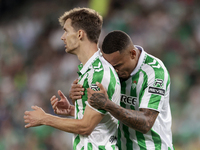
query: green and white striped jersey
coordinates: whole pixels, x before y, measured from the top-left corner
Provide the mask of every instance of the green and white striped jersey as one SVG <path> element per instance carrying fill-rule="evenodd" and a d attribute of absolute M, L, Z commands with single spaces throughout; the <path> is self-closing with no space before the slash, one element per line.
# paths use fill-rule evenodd
<path fill-rule="evenodd" d="M 173 148 L 172 142 L 171 125 L 171 113 L 169 104 L 170 82 L 170 76 L 162 61 L 149 54 L 144 51 L 142 47 L 136 46 L 140 51 L 141 49 L 141 54 L 138 63 L 136 67 L 131 74 L 131 77 L 127 80 L 121 83 L 121 100 L 120 105 L 126 109 L 139 110 L 139 108 L 146 108 L 155 110 L 159 112 L 159 114 L 153 126 L 149 132 L 145 134 L 128 127 L 124 125 L 120 122 L 118 133 L 118 145 L 119 149 L 124 150 L 172 150 Z"/>
<path fill-rule="evenodd" d="M 101 54 L 100 50 L 98 50 L 87 62 L 83 67 L 80 63 L 79 68 L 80 72 L 78 72 L 79 76 L 79 84 L 84 85 L 82 86 L 86 89 L 90 87 L 94 90 L 98 90 L 96 84 L 97 81 L 102 84 L 107 91 L 110 100 L 119 105 L 120 105 L 120 94 L 121 88 L 119 80 L 117 74 L 112 66 L 105 60 Z M 104 116 L 100 123 L 95 127 L 92 133 L 88 136 L 84 136 L 76 134 L 74 135 L 73 142 L 73 149 L 76 150 L 118 150 L 118 147 L 116 146 L 117 142 L 117 136 L 118 120 L 104 110 L 96 110 L 94 107 L 93 109 L 99 112 L 100 113 L 104 114 Z M 78 99 L 75 104 L 75 119 L 83 119 L 84 111 L 87 104 L 91 107 L 87 101 L 87 90 L 85 90 L 84 94 L 82 97 L 82 99 Z"/>

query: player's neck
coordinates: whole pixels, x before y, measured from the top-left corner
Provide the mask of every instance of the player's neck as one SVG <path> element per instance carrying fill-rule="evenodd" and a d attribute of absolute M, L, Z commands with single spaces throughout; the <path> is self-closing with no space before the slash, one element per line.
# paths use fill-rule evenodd
<path fill-rule="evenodd" d="M 81 47 L 80 45 L 79 53 L 77 55 L 78 58 L 83 65 L 85 65 L 86 62 L 93 56 L 96 51 L 97 53 L 98 47 L 97 49 L 97 44 L 95 43 L 88 42 L 86 43 L 82 43 Z"/>

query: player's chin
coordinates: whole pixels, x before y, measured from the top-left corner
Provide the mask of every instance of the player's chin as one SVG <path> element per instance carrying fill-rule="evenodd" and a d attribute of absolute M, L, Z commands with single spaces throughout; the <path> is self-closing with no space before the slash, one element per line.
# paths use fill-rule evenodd
<path fill-rule="evenodd" d="M 125 81 L 130 77 L 122 76 L 124 77 L 119 77 L 120 81 L 121 82 Z"/>
<path fill-rule="evenodd" d="M 130 78 L 129 77 L 129 75 L 125 73 L 120 73 L 122 74 L 118 74 L 119 78 L 126 79 Z"/>
<path fill-rule="evenodd" d="M 67 53 L 74 54 L 74 49 L 72 49 L 66 48 L 65 51 Z"/>

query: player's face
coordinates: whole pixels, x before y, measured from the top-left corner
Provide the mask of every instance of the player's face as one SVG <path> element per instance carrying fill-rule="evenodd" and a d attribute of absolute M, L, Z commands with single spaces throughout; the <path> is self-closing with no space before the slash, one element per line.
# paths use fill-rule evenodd
<path fill-rule="evenodd" d="M 121 53 L 118 51 L 115 52 L 110 54 L 106 54 L 102 52 L 103 56 L 115 69 L 120 79 L 121 79 L 125 80 L 129 78 L 131 73 L 135 67 L 136 63 L 135 61 L 128 52 L 125 52 Z"/>
<path fill-rule="evenodd" d="M 71 25 L 71 19 L 67 19 L 65 22 L 63 29 L 64 29 L 64 32 L 61 38 L 61 41 L 62 39 L 65 45 L 65 49 L 66 47 L 65 51 L 69 53 L 73 53 L 74 55 L 75 51 L 73 51 L 77 49 L 79 45 L 78 32 L 76 31 L 75 30 Z"/>

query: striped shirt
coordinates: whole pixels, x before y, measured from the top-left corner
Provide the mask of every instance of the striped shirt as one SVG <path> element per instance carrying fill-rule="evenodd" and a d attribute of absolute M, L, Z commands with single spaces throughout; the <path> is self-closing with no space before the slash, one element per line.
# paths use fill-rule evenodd
<path fill-rule="evenodd" d="M 83 85 L 85 89 L 89 88 L 89 87 L 94 90 L 98 90 L 98 88 L 95 83 L 98 81 L 98 82 L 102 84 L 107 91 L 108 96 L 110 100 L 119 105 L 120 105 L 120 94 L 121 88 L 119 80 L 117 74 L 114 69 L 102 56 L 100 50 L 99 50 L 90 58 L 84 66 L 83 67 L 81 63 L 79 66 L 79 84 Z M 100 123 L 95 127 L 92 133 L 88 136 L 84 136 L 77 134 L 74 135 L 73 142 L 73 149 L 76 150 L 118 150 L 117 145 L 116 147 L 117 141 L 117 136 L 118 120 L 116 119 L 109 113 L 104 110 L 97 110 L 94 108 L 92 108 L 102 114 L 104 114 L 104 116 Z M 84 111 L 87 104 L 91 107 L 87 101 L 87 90 L 85 90 L 82 99 L 78 99 L 75 104 L 75 119 L 82 119 L 84 114 Z"/>
<path fill-rule="evenodd" d="M 169 104 L 170 84 L 170 76 L 162 61 L 155 57 L 145 52 L 142 47 L 136 46 L 140 51 L 141 49 L 141 54 L 138 63 L 136 67 L 131 74 L 131 77 L 127 80 L 121 83 L 121 100 L 120 105 L 126 109 L 137 110 L 137 111 L 141 108 L 146 108 L 158 111 L 159 113 L 152 128 L 148 133 L 144 134 L 140 132 L 128 127 L 120 122 L 118 133 L 118 145 L 119 149 L 124 150 L 172 150 L 173 148 L 172 142 L 171 125 L 171 113 Z"/>

